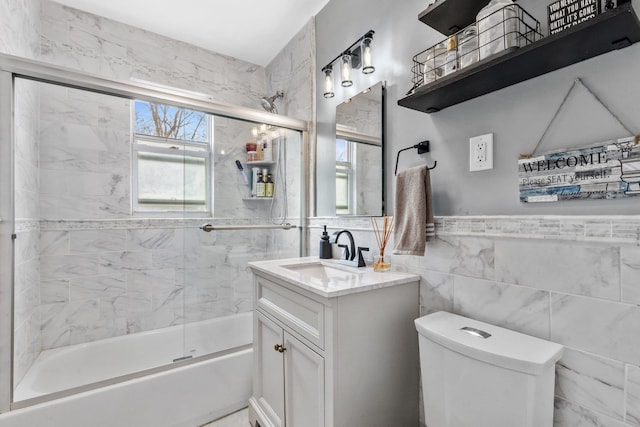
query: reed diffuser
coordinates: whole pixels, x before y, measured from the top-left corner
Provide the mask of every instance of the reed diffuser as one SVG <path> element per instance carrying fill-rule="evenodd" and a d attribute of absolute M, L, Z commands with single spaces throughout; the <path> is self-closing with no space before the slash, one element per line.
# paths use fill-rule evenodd
<path fill-rule="evenodd" d="M 370 217 L 374 233 L 378 244 L 379 254 L 375 259 L 374 264 L 374 271 L 378 271 L 382 272 L 390 270 L 391 264 L 388 259 L 385 259 L 384 251 L 391 235 L 393 228 L 393 217 L 384 216 L 382 230 L 379 227 L 374 217 Z"/>

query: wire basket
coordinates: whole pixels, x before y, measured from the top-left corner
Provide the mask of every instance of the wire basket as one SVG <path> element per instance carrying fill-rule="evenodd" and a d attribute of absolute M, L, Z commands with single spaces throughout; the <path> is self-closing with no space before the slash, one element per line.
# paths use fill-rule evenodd
<path fill-rule="evenodd" d="M 431 84 L 441 78 L 490 59 L 498 54 L 503 54 L 528 45 L 540 40 L 543 36 L 540 23 L 521 7 L 515 4 L 510 4 L 473 23 L 454 34 L 414 56 L 412 69 L 412 88 L 409 93 L 413 93 L 419 87 Z"/>

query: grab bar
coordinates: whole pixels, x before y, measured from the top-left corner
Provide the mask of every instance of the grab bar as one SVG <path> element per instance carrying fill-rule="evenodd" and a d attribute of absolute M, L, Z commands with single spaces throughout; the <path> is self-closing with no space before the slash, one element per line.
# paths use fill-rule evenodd
<path fill-rule="evenodd" d="M 198 228 L 206 232 L 216 231 L 233 230 L 243 230 L 266 229 L 279 229 L 288 230 L 296 226 L 289 223 L 285 224 L 277 225 L 272 224 L 264 225 L 219 225 L 205 224 Z"/>

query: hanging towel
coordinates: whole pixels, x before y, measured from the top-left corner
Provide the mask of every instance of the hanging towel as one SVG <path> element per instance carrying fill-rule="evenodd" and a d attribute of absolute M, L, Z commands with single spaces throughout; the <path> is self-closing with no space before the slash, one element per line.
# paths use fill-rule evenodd
<path fill-rule="evenodd" d="M 411 255 L 424 255 L 426 242 L 435 238 L 435 232 L 434 219 L 432 211 L 431 190 L 429 169 L 426 165 L 405 170 L 398 173 L 396 181 L 395 206 L 394 221 L 395 225 L 394 244 L 394 254 Z"/>

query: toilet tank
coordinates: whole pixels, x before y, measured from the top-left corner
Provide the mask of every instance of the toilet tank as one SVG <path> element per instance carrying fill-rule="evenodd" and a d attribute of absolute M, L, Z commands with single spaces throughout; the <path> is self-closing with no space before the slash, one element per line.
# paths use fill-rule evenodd
<path fill-rule="evenodd" d="M 422 384 L 426 426 L 434 427 L 551 427 L 553 423 L 555 363 L 561 356 L 564 349 L 561 345 L 447 312 L 438 312 L 414 320 L 419 336 L 419 345 Z"/>

